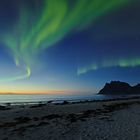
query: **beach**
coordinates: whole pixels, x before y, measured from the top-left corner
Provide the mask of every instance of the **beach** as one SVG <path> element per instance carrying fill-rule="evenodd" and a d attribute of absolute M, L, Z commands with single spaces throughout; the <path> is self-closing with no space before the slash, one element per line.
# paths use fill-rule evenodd
<path fill-rule="evenodd" d="M 11 106 L 9 105 L 0 107 L 0 140 L 140 140 L 140 99 L 135 98 L 133 99 L 129 99 L 109 101 L 97 101 L 70 103 L 67 102 L 54 104 L 50 103 L 40 104 L 42 103 L 31 105 L 19 105 Z"/>

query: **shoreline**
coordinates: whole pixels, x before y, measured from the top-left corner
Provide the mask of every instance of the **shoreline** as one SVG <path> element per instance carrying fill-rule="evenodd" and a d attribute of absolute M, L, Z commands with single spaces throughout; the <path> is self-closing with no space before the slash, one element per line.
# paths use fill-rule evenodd
<path fill-rule="evenodd" d="M 39 139 L 44 140 L 48 139 L 51 140 L 81 140 L 79 139 L 86 140 L 94 139 L 97 140 L 128 140 L 133 140 L 131 139 L 139 140 L 140 138 L 140 107 L 140 98 L 135 98 L 119 100 L 104 101 L 100 101 L 94 102 L 93 101 L 61 104 L 51 104 L 53 103 L 45 104 L 26 105 L 20 106 L 10 106 L 6 109 L 0 107 L 0 130 L 1 140 L 32 140 L 30 139 L 37 140 Z"/>
<path fill-rule="evenodd" d="M 39 105 L 37 104 L 42 105 L 53 104 L 58 105 L 73 104 L 83 103 L 98 102 L 103 102 L 118 101 L 128 100 L 135 99 L 140 99 L 140 96 L 135 95 L 133 96 L 128 96 L 128 98 L 125 94 L 125 96 L 121 95 L 123 96 L 118 96 L 118 97 L 117 99 L 117 95 L 114 95 L 115 98 L 105 99 L 83 99 L 67 100 L 55 100 L 41 101 L 25 102 L 4 102 L 0 103 L 0 106 L 6 106 L 4 107 L 9 106 L 23 106 L 24 104 L 24 106 L 28 105 L 26 106 L 35 105 Z"/>

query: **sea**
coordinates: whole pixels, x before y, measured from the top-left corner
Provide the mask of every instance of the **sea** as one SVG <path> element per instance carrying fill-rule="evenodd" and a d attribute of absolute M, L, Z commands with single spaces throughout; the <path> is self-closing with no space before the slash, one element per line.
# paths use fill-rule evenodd
<path fill-rule="evenodd" d="M 10 103 L 12 105 L 24 104 L 28 104 L 45 103 L 49 102 L 54 103 L 62 103 L 64 101 L 72 102 L 87 101 L 97 101 L 113 99 L 129 98 L 137 96 L 139 95 L 109 95 L 93 94 L 71 94 L 73 95 L 69 94 L 58 94 L 60 95 L 56 94 L 28 94 L 30 95 L 24 94 L 21 95 L 17 94 L 1 94 L 0 97 L 0 104 L 6 104 Z"/>

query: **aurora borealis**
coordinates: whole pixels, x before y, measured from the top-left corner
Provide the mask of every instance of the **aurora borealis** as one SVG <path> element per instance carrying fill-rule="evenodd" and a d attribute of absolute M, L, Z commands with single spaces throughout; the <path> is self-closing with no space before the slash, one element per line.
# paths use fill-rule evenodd
<path fill-rule="evenodd" d="M 76 91 L 95 92 L 106 80 L 123 80 L 132 83 L 138 82 L 137 76 L 134 76 L 139 73 L 140 59 L 139 53 L 140 49 L 140 36 L 139 29 L 140 21 L 139 17 L 140 13 L 140 3 L 136 0 L 133 1 L 129 0 L 41 0 L 2 0 L 0 3 L 0 16 L 1 20 L 0 27 L 0 43 L 1 57 L 0 65 L 2 68 L 0 74 L 0 82 L 2 87 L 5 83 L 6 84 L 16 89 L 18 85 L 18 90 L 23 88 L 32 90 L 34 86 L 39 89 L 45 91 L 53 89 L 58 90 Z M 133 75 L 128 74 L 131 69 Z M 9 71 L 4 69 L 12 69 Z"/>

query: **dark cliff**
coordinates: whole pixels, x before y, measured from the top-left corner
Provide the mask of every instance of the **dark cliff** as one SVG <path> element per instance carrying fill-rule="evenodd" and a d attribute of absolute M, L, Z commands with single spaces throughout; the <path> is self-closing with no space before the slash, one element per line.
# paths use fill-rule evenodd
<path fill-rule="evenodd" d="M 127 83 L 118 81 L 111 81 L 110 83 L 106 83 L 104 87 L 99 92 L 99 94 L 108 94 L 112 95 L 123 94 L 140 94 L 140 84 L 138 84 L 135 86 L 131 86 Z"/>

